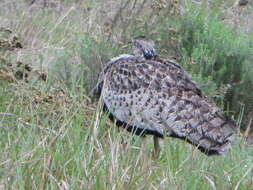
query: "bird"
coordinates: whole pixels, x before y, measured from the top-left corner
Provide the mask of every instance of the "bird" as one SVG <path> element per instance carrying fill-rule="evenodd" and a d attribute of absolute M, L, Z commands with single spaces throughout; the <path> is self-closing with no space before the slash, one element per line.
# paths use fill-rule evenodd
<path fill-rule="evenodd" d="M 153 135 L 154 147 L 154 153 L 158 158 L 161 150 L 159 140 L 167 137 L 171 137 L 181 139 L 191 144 L 206 155 L 223 155 L 233 147 L 231 145 L 235 137 L 235 132 L 236 126 L 235 121 L 230 118 L 206 96 L 187 72 L 177 63 L 161 56 L 156 54 L 154 41 L 144 36 L 139 36 L 132 40 L 133 54 L 123 54 L 113 58 L 106 64 L 99 75 L 98 81 L 93 94 L 102 99 L 103 105 L 102 110 L 108 114 L 109 119 L 114 122 L 118 126 L 122 127 L 133 134 L 144 137 L 148 135 Z"/>

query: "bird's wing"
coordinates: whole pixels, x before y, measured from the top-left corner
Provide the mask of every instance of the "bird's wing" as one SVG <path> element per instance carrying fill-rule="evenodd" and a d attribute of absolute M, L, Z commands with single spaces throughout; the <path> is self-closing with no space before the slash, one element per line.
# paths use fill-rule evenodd
<path fill-rule="evenodd" d="M 98 81 L 94 89 L 93 90 L 92 94 L 96 97 L 99 98 L 101 95 L 102 90 L 104 83 L 105 77 L 106 79 L 105 75 L 109 72 L 111 72 L 110 70 L 115 67 L 115 63 L 116 65 L 119 61 L 119 63 L 123 60 L 128 59 L 130 60 L 134 58 L 134 56 L 132 55 L 127 54 L 123 54 L 119 56 L 111 59 L 106 65 L 101 72 L 99 76 Z"/>
<path fill-rule="evenodd" d="M 110 111 L 117 119 L 135 127 L 162 135 L 172 136 L 184 139 L 197 146 L 201 150 L 210 154 L 221 154 L 229 148 L 232 139 L 235 126 L 233 122 L 227 119 L 214 104 L 207 100 L 195 83 L 185 71 L 176 63 L 162 59 L 150 60 L 142 60 L 135 57 L 118 59 L 110 63 L 104 72 L 103 77 L 103 86 L 102 97 L 107 107 Z"/>

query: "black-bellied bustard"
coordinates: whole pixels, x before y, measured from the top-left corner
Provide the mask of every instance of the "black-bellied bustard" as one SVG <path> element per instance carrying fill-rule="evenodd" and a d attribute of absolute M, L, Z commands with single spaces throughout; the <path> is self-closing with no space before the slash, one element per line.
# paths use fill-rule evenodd
<path fill-rule="evenodd" d="M 149 134 L 154 136 L 154 146 L 156 155 L 158 155 L 160 148 L 158 139 L 167 136 L 182 139 L 194 145 L 201 151 L 208 155 L 216 154 L 221 155 L 231 148 L 231 143 L 234 137 L 235 123 L 224 115 L 220 109 L 205 96 L 192 79 L 181 66 L 174 62 L 163 58 L 155 54 L 154 42 L 146 37 L 138 37 L 133 40 L 134 51 L 134 55 L 121 55 L 110 60 L 100 74 L 99 80 L 96 89 L 96 93 L 103 99 L 103 111 L 109 111 L 109 118 L 117 123 L 115 125 L 123 126 L 126 130 L 135 134 L 144 136 Z"/>

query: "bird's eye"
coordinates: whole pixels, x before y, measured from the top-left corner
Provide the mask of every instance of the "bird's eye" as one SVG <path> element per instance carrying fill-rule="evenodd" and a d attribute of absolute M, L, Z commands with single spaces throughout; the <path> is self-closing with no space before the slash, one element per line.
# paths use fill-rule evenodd
<path fill-rule="evenodd" d="M 153 50 L 149 50 L 145 49 L 144 51 L 143 49 L 143 54 L 146 59 L 152 59 L 150 58 L 154 57 L 154 51 Z"/>

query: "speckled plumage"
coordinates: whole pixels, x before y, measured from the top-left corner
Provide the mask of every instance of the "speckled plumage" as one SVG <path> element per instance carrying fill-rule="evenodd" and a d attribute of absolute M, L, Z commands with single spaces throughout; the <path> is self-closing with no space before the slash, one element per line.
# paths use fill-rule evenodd
<path fill-rule="evenodd" d="M 172 61 L 168 60 L 156 55 L 149 60 L 142 56 L 122 55 L 111 60 L 101 72 L 97 88 L 97 92 L 103 100 L 104 104 L 104 110 L 110 110 L 110 120 L 116 120 L 117 125 L 125 127 L 127 130 L 139 135 L 151 134 L 160 137 L 169 136 L 183 139 L 196 146 L 203 152 L 209 155 L 216 154 L 223 154 L 230 148 L 234 135 L 235 126 L 234 122 L 226 117 L 201 91 L 196 84 L 180 65 Z"/>

